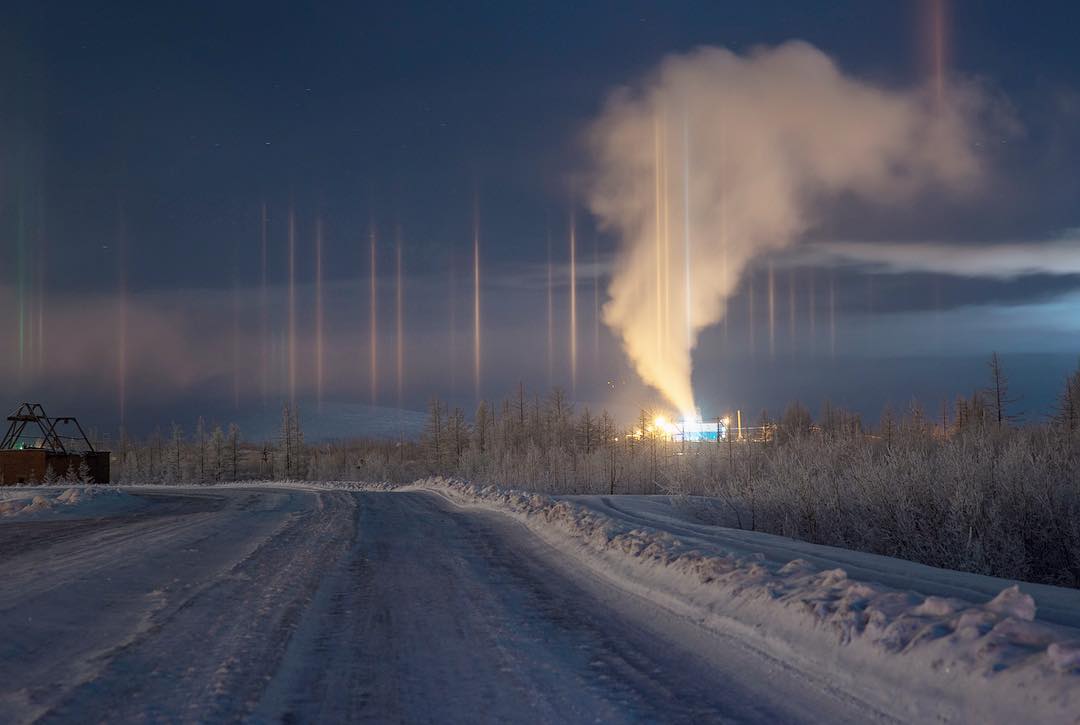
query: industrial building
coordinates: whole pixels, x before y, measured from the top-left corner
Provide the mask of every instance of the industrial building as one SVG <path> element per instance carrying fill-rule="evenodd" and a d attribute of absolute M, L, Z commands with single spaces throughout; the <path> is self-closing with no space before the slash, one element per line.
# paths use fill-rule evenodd
<path fill-rule="evenodd" d="M 49 417 L 39 403 L 24 403 L 6 418 L 9 423 L 6 433 L 0 441 L 0 485 L 11 485 L 41 483 L 47 478 L 50 470 L 55 478 L 62 479 L 70 471 L 93 483 L 108 483 L 110 479 L 110 452 L 96 450 L 75 417 Z"/>
<path fill-rule="evenodd" d="M 672 424 L 675 430 L 671 435 L 673 442 L 717 442 L 726 438 L 727 434 L 727 427 L 726 420 L 720 420 L 708 422 L 698 420 L 694 421 L 685 420 Z"/>
<path fill-rule="evenodd" d="M 647 426 L 644 432 L 640 431 L 635 435 L 640 436 L 644 434 L 659 434 L 665 436 L 673 442 L 687 443 L 692 442 L 716 442 L 727 439 L 729 419 L 724 418 L 709 422 L 701 420 L 684 420 L 677 422 L 668 421 L 664 416 L 660 415 L 654 419 L 651 426 Z"/>

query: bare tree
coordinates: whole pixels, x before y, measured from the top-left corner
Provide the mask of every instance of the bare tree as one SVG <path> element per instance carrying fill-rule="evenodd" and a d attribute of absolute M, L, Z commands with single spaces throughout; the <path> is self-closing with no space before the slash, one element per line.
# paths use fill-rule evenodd
<path fill-rule="evenodd" d="M 1010 397 L 1008 383 L 998 353 L 993 352 L 989 364 L 991 380 L 990 385 L 986 392 L 989 399 L 991 418 L 999 428 L 1018 417 L 1008 412 L 1008 407 L 1016 402 L 1015 398 Z"/>

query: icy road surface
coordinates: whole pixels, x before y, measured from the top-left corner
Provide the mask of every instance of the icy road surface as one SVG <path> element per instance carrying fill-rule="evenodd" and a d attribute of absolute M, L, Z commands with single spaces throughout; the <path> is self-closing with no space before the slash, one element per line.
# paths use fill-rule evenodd
<path fill-rule="evenodd" d="M 137 493 L 148 505 L 107 517 L 0 522 L 0 616 L 5 625 L 0 645 L 0 721 L 13 722 L 229 721 L 590 722 L 595 721 L 864 722 L 882 717 L 829 684 L 829 673 L 801 673 L 731 637 L 721 636 L 574 568 L 522 525 L 500 514 L 461 508 L 432 493 L 288 490 L 276 489 L 201 489 Z"/>

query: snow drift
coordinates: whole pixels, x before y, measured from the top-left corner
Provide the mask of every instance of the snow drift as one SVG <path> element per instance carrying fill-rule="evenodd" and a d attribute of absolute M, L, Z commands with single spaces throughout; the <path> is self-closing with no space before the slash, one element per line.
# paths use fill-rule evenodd
<path fill-rule="evenodd" d="M 13 488 L 0 491 L 0 519 L 61 519 L 86 518 L 124 513 L 140 509 L 147 505 L 145 500 L 116 487 L 93 485 L 82 485 L 70 487 L 53 487 Z"/>
<path fill-rule="evenodd" d="M 1033 719 L 1075 723 L 1080 702 L 1080 631 L 1037 621 L 1035 600 L 1018 586 L 1010 586 L 986 603 L 916 593 L 850 579 L 843 568 L 821 569 L 799 558 L 782 565 L 767 563 L 762 556 L 711 555 L 686 545 L 668 532 L 628 525 L 574 503 L 545 496 L 436 478 L 419 482 L 413 487 L 437 491 L 459 504 L 482 507 L 512 515 L 559 550 L 578 559 L 596 573 L 697 621 L 751 636 L 782 659 L 810 667 L 832 666 L 834 680 L 887 710 L 917 719 L 945 712 L 955 718 L 988 721 Z"/>

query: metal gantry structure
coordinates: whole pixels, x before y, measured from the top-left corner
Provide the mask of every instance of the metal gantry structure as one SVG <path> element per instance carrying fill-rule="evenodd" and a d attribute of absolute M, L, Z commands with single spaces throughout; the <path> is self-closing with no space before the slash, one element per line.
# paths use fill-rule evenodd
<path fill-rule="evenodd" d="M 49 417 L 40 403 L 23 402 L 8 418 L 9 424 L 7 431 L 0 443 L 0 450 L 44 450 L 52 453 L 67 454 L 94 452 L 95 449 L 76 418 L 68 416 L 56 417 Z M 77 435 L 64 435 L 63 432 L 71 432 L 72 425 Z"/>

